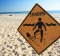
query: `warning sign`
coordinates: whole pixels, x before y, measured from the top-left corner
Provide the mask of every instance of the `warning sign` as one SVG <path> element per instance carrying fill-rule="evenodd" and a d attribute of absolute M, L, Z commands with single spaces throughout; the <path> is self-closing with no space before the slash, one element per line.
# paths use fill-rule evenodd
<path fill-rule="evenodd" d="M 27 41 L 34 49 L 39 55 L 41 52 L 42 52 L 47 48 L 60 37 L 60 24 L 50 15 L 40 6 L 37 4 L 36 4 L 30 12 L 22 23 L 19 27 L 18 30 L 21 34 Z"/>

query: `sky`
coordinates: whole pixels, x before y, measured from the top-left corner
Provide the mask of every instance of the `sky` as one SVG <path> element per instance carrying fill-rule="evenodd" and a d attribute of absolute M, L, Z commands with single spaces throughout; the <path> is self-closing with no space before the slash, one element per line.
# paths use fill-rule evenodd
<path fill-rule="evenodd" d="M 37 2 L 40 6 L 41 6 L 46 10 L 50 10 L 48 11 L 52 10 L 55 11 L 56 10 L 60 10 L 60 0 L 0 0 L 0 12 L 13 12 L 26 11 L 30 11 Z"/>

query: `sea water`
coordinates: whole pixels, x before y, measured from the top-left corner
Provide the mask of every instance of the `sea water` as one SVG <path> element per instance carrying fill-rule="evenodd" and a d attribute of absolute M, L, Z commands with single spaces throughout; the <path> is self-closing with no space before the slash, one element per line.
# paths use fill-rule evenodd
<path fill-rule="evenodd" d="M 0 12 L 0 14 L 28 14 L 30 12 L 28 11 L 24 11 L 20 12 Z M 50 14 L 60 14 L 60 11 L 46 11 Z"/>

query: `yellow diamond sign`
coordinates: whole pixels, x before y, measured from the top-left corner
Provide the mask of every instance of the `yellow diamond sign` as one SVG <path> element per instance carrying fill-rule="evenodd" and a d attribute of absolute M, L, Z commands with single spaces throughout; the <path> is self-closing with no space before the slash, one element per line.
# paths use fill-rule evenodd
<path fill-rule="evenodd" d="M 50 15 L 40 6 L 37 4 L 32 8 L 32 10 L 30 12 L 21 24 L 18 29 L 18 30 L 20 33 L 26 40 L 33 48 L 38 54 L 39 54 L 45 50 L 47 48 L 60 37 L 60 24 Z"/>

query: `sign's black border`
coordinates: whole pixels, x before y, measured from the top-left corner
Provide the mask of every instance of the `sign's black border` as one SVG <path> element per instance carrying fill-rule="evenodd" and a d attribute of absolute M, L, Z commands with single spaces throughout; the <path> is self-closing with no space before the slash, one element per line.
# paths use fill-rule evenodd
<path fill-rule="evenodd" d="M 31 12 L 35 7 L 37 5 L 48 14 L 60 27 L 60 24 L 48 13 L 47 13 L 48 12 L 44 10 L 40 5 L 36 3 L 34 7 L 32 9 L 28 14 L 21 24 L 18 28 L 19 29 L 17 29 L 20 34 L 24 37 L 23 35 L 19 30 L 20 27 L 29 15 Z M 60 38 L 60 36 L 55 40 L 50 44 L 50 45 L 45 48 L 42 52 L 38 53 L 33 46 L 29 43 L 27 39 L 25 37 L 26 40 L 33 48 L 38 54 L 40 54 L 44 51 L 51 45 L 57 40 Z"/>

